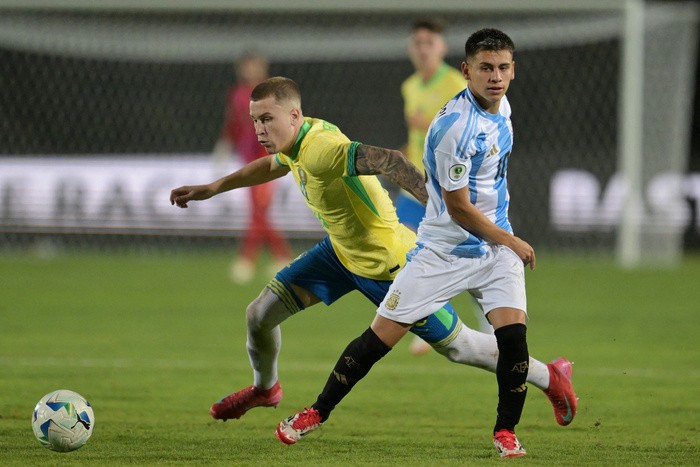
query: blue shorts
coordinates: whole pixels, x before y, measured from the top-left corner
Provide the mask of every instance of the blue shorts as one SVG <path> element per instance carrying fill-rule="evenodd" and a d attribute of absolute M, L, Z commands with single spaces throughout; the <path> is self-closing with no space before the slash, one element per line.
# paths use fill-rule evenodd
<path fill-rule="evenodd" d="M 369 279 L 354 274 L 345 268 L 338 259 L 328 237 L 301 255 L 277 273 L 267 286 L 282 301 L 293 314 L 305 308 L 301 301 L 292 290 L 291 283 L 314 294 L 328 306 L 344 295 L 354 290 L 358 290 L 376 306 L 382 302 L 392 282 Z M 448 303 L 433 314 L 413 326 L 411 331 L 435 347 L 442 347 L 452 342 L 463 325 L 450 303 Z"/>
<path fill-rule="evenodd" d="M 414 198 L 402 192 L 400 192 L 395 201 L 396 213 L 401 223 L 415 232 L 419 224 L 425 215 L 427 209 Z"/>

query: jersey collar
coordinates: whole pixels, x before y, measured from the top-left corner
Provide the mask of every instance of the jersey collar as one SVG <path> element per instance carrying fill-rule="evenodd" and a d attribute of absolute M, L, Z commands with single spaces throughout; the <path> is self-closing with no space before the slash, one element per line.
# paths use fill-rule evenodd
<path fill-rule="evenodd" d="M 482 116 L 490 120 L 495 121 L 499 120 L 503 117 L 500 112 L 501 107 L 503 104 L 503 99 L 505 99 L 504 95 L 499 103 L 499 108 L 497 113 L 493 114 L 485 110 L 479 103 L 470 88 L 467 86 L 465 90 L 467 98 L 472 104 L 473 108 Z"/>
<path fill-rule="evenodd" d="M 292 148 L 288 157 L 293 160 L 297 158 L 301 145 L 303 139 L 310 129 L 311 125 L 309 121 L 305 121 L 301 128 L 294 144 Z"/>

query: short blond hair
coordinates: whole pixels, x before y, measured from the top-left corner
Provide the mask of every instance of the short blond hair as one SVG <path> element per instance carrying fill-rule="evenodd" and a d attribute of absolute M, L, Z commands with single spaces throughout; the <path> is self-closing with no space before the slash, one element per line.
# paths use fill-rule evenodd
<path fill-rule="evenodd" d="M 266 79 L 255 87 L 251 94 L 251 101 L 258 101 L 266 98 L 272 96 L 279 102 L 287 101 L 291 101 L 301 106 L 301 92 L 299 86 L 292 80 L 285 77 L 278 76 Z"/>

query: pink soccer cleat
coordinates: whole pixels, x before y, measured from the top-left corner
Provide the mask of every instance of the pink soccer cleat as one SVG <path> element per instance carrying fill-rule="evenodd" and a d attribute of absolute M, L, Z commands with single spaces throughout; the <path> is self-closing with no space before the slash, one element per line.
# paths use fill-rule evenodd
<path fill-rule="evenodd" d="M 526 455 L 526 451 L 519 442 L 514 432 L 506 429 L 502 429 L 495 433 L 493 438 L 495 446 L 501 458 L 505 458 L 518 457 Z"/>
<path fill-rule="evenodd" d="M 549 387 L 544 392 L 553 406 L 555 418 L 558 424 L 565 426 L 571 423 L 576 415 L 578 400 L 571 381 L 572 377 L 572 365 L 570 361 L 564 357 L 560 357 L 547 364 L 550 376 Z"/>
<path fill-rule="evenodd" d="M 313 408 L 310 408 L 295 414 L 280 422 L 276 430 L 276 437 L 282 442 L 289 445 L 293 444 L 309 433 L 318 429 L 323 421 L 318 411 Z"/>
<path fill-rule="evenodd" d="M 261 389 L 255 386 L 250 386 L 227 396 L 212 405 L 210 409 L 210 414 L 214 419 L 226 421 L 228 419 L 238 419 L 249 410 L 255 407 L 276 407 L 282 399 L 283 391 L 278 380 L 273 387 L 267 390 Z"/>

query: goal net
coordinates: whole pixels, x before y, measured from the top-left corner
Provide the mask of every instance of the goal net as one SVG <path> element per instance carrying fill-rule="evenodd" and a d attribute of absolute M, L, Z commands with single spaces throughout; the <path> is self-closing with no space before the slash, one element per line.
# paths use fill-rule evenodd
<path fill-rule="evenodd" d="M 399 85 L 413 71 L 405 53 L 410 23 L 420 17 L 439 17 L 447 23 L 448 64 L 459 67 L 467 35 L 484 26 L 505 30 L 516 42 L 516 79 L 509 90 L 515 133 L 514 153 L 510 161 L 511 220 L 517 233 L 537 247 L 558 251 L 616 253 L 623 264 L 634 265 L 649 260 L 674 262 L 681 256 L 683 233 L 700 234 L 700 221 L 692 207 L 700 196 L 700 175 L 687 172 L 697 51 L 698 8 L 694 3 L 538 0 L 501 6 L 489 1 L 360 0 L 356 2 L 175 0 L 169 2 L 125 0 L 0 0 L 0 197 L 0 237 L 5 245 L 25 245 L 39 238 L 74 238 L 98 244 L 124 240 L 166 242 L 171 238 L 236 237 L 246 227 L 248 198 L 244 191 L 228 193 L 183 212 L 167 203 L 168 190 L 181 184 L 204 183 L 241 165 L 235 157 L 222 168 L 210 155 L 221 130 L 226 92 L 233 80 L 232 62 L 250 50 L 269 57 L 272 74 L 291 77 L 302 86 L 304 114 L 335 122 L 352 140 L 398 149 L 406 140 Z M 290 180 L 282 180 L 271 211 L 275 224 L 290 237 L 319 238 L 323 233 Z"/>

